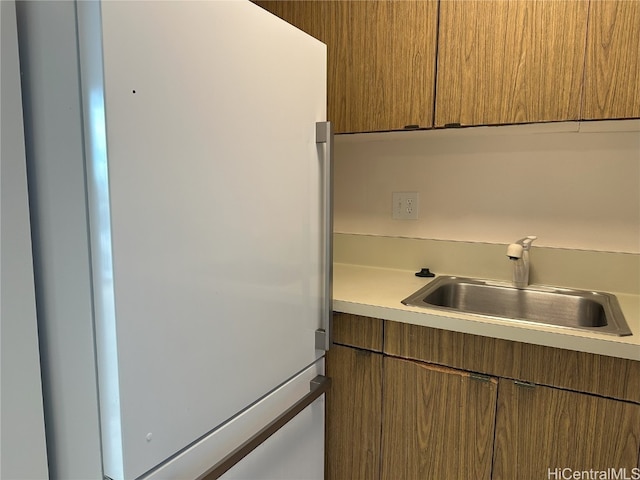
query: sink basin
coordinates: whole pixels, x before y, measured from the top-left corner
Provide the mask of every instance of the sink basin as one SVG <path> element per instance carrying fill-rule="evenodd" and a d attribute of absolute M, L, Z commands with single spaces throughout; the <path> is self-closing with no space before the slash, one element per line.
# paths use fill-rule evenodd
<path fill-rule="evenodd" d="M 406 305 L 447 310 L 522 321 L 548 324 L 563 327 L 621 336 L 632 335 L 615 296 L 607 293 L 540 286 L 530 286 L 521 290 L 508 284 L 483 280 L 449 276 L 440 276 L 401 302 Z"/>

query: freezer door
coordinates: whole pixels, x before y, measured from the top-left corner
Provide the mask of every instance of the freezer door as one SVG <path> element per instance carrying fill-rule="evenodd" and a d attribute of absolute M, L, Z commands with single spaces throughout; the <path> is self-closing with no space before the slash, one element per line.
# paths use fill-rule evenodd
<path fill-rule="evenodd" d="M 310 386 L 320 378 L 330 383 L 324 376 L 324 358 L 315 363 L 196 443 L 138 480 L 183 479 L 213 480 L 220 477 L 229 480 L 250 480 L 267 479 L 290 480 L 322 480 L 324 476 L 324 422 L 325 398 L 323 394 L 268 437 L 254 449 L 247 453 L 243 448 L 246 443 L 250 443 L 264 431 L 271 433 L 272 427 L 283 413 L 307 396 L 317 397 L 310 392 Z M 238 451 L 244 455 L 236 464 Z"/>
<path fill-rule="evenodd" d="M 325 397 L 321 396 L 273 435 L 222 476 L 226 480 L 268 479 L 289 480 L 324 480 L 324 429 Z M 295 380 L 301 384 L 308 383 L 308 375 L 317 368 L 310 368 L 308 372 L 304 372 Z M 208 476 L 203 480 L 211 480 Z"/>
<path fill-rule="evenodd" d="M 322 147 L 316 145 L 316 122 L 326 120 L 326 46 L 247 1 L 155 2 L 103 2 L 98 9 L 90 2 L 78 2 L 81 68 L 86 125 L 92 255 L 105 474 L 114 479 L 132 479 L 152 470 L 321 357 L 324 351 L 315 349 L 315 332 L 321 324 L 323 278 Z"/>

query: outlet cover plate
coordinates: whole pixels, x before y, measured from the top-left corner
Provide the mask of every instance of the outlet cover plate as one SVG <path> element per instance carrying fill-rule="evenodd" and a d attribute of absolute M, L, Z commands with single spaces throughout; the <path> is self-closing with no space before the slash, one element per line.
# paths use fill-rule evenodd
<path fill-rule="evenodd" d="M 418 192 L 392 192 L 392 218 L 402 220 L 414 220 L 418 219 Z"/>

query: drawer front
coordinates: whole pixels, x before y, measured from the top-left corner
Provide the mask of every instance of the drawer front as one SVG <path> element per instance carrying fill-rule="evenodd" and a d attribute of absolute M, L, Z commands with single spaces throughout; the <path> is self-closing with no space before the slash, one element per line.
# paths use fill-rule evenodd
<path fill-rule="evenodd" d="M 390 355 L 438 364 L 475 372 L 589 393 L 640 403 L 640 362 L 631 360 L 486 337 L 390 321 L 385 321 L 384 353 Z"/>
<path fill-rule="evenodd" d="M 337 344 L 351 346 L 378 352 L 382 352 L 383 346 L 383 320 L 350 314 L 334 312 L 333 319 L 333 342 Z"/>

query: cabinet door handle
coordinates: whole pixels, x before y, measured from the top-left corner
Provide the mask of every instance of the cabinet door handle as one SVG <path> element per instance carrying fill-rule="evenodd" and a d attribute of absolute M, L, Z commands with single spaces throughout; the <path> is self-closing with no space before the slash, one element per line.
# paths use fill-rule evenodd
<path fill-rule="evenodd" d="M 471 373 L 470 372 L 469 377 L 474 380 L 484 382 L 490 382 L 491 378 L 489 375 L 487 375 L 476 373 Z"/>
<path fill-rule="evenodd" d="M 514 383 L 515 385 L 523 388 L 533 389 L 537 386 L 535 384 L 523 381 L 514 380 Z"/>

